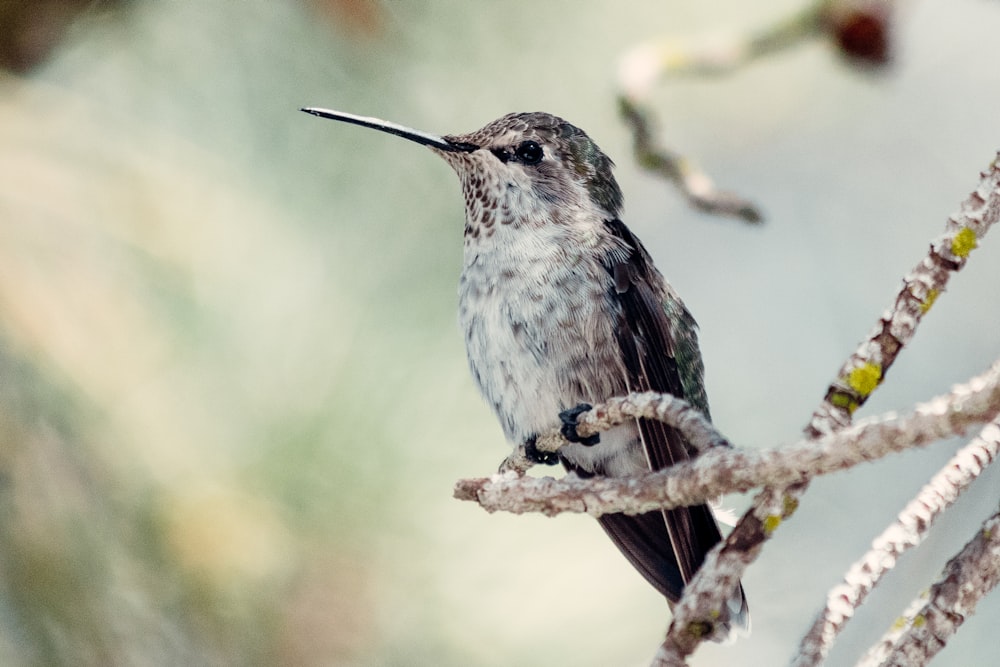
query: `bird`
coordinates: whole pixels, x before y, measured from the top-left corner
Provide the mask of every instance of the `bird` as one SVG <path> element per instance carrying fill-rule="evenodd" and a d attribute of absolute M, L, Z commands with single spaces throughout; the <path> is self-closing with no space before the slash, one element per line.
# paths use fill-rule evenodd
<path fill-rule="evenodd" d="M 576 417 L 595 403 L 630 392 L 657 391 L 683 399 L 710 418 L 695 319 L 660 272 L 642 242 L 621 220 L 624 196 L 612 172 L 613 162 L 584 131 L 557 116 L 542 112 L 510 113 L 469 134 L 436 135 L 380 119 L 309 106 L 306 113 L 385 132 L 428 147 L 452 167 L 460 180 L 465 206 L 463 261 L 458 290 L 459 319 L 472 377 L 498 419 L 507 440 L 539 463 L 558 464 L 581 477 L 629 477 L 690 460 L 697 454 L 678 430 L 655 420 L 635 419 L 596 436 L 581 438 L 574 429 Z M 599 516 L 600 525 L 629 562 L 673 607 L 711 548 L 721 540 L 720 529 L 707 503 L 634 515 L 616 513 Z M 742 584 L 738 584 L 728 597 L 710 636 L 724 642 L 749 632 L 750 616 Z M 538 451 L 536 438 L 560 427 L 570 441 L 555 454 Z"/>

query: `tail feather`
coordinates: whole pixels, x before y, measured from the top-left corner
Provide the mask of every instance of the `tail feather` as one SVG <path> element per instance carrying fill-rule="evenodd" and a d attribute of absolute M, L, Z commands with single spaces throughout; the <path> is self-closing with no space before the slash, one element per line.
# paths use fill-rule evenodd
<path fill-rule="evenodd" d="M 671 607 L 680 599 L 685 583 L 682 577 L 665 524 L 663 513 L 656 511 L 638 515 L 610 514 L 599 517 L 599 522 L 614 543 L 633 566 L 662 594 L 666 597 Z M 749 634 L 751 625 L 748 605 L 742 585 L 738 585 L 726 602 L 725 616 L 722 620 L 722 631 L 716 635 L 719 641 L 727 642 Z M 681 508 L 669 511 L 680 512 L 695 510 L 693 520 L 700 513 L 696 511 L 705 508 L 708 515 L 706 506 L 696 506 L 692 508 Z M 698 558 L 699 567 L 704 557 L 704 552 Z"/>

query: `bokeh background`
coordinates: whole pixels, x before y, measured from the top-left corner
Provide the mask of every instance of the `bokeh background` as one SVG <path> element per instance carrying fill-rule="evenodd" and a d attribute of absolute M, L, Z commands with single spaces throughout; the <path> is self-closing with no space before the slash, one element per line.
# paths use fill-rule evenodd
<path fill-rule="evenodd" d="M 455 479 L 492 472 L 508 448 L 468 376 L 455 314 L 463 208 L 449 167 L 418 145 L 298 113 L 305 104 L 346 109 L 444 133 L 470 131 L 511 110 L 549 110 L 586 129 L 617 162 L 627 219 L 701 322 L 709 394 L 717 424 L 735 443 L 752 448 L 795 440 L 834 374 L 1000 147 L 1000 72 L 995 58 L 1000 6 L 980 0 L 903 2 L 895 24 L 889 65 L 860 71 L 819 40 L 761 61 L 728 78 L 670 80 L 654 94 L 666 141 L 698 159 L 719 183 L 761 203 L 768 223 L 756 228 L 694 212 L 668 184 L 636 168 L 614 103 L 617 58 L 643 39 L 760 27 L 796 9 L 798 2 L 528 2 L 304 0 L 57 2 L 0 2 L 0 367 L 0 665 L 640 665 L 648 662 L 668 622 L 667 608 L 588 518 L 491 515 L 450 498 Z M 691 661 L 696 666 L 785 664 L 832 584 L 959 444 L 943 443 L 818 481 L 745 578 L 755 633 L 734 647 L 705 646 Z M 1000 355 L 1000 253 L 990 235 L 933 310 L 861 416 L 907 407 L 983 370 Z M 828 664 L 851 664 L 997 507 L 1000 476 L 993 470 L 949 513 L 920 550 L 907 556 L 851 624 Z M 996 660 L 1000 599 L 993 594 L 946 648 L 941 664 L 986 664 Z"/>

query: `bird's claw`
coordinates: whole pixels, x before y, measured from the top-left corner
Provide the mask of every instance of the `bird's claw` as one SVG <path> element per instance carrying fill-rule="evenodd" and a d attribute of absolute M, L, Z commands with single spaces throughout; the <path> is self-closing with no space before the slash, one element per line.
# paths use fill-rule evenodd
<path fill-rule="evenodd" d="M 524 446 L 525 456 L 534 463 L 548 465 L 556 465 L 559 460 L 558 454 L 553 451 L 547 451 L 539 450 L 536 445 L 537 436 L 532 436 L 525 441 Z"/>
<path fill-rule="evenodd" d="M 580 415 L 591 410 L 592 406 L 586 403 L 581 403 L 573 408 L 562 411 L 559 416 L 562 422 L 561 433 L 569 442 L 581 444 L 585 446 L 592 446 L 600 443 L 600 435 L 596 434 L 586 437 L 582 437 L 578 434 L 577 429 L 578 425 L 577 420 Z"/>

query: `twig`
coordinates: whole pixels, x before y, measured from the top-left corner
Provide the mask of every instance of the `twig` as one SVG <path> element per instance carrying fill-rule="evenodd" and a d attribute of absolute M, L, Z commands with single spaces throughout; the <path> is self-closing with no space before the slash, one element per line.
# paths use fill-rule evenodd
<path fill-rule="evenodd" d="M 816 0 L 804 8 L 792 13 L 757 31 L 720 33 L 698 38 L 680 39 L 673 37 L 641 43 L 626 52 L 620 60 L 618 79 L 624 96 L 633 101 L 648 99 L 654 85 L 662 79 L 689 76 L 718 76 L 730 74 L 760 59 L 805 43 L 830 36 L 844 55 L 869 65 L 884 64 L 890 60 L 888 35 L 897 0 Z"/>
<path fill-rule="evenodd" d="M 849 423 L 853 411 L 877 388 L 902 347 L 911 339 L 917 325 L 945 287 L 950 276 L 964 266 L 969 254 L 988 230 L 1000 217 L 1000 159 L 998 155 L 982 175 L 979 185 L 947 223 L 945 234 L 934 244 L 929 254 L 908 276 L 890 311 L 883 315 L 870 338 L 862 343 L 844 366 L 806 429 L 807 435 L 814 436 L 832 431 Z M 750 510 L 742 517 L 728 537 L 712 551 L 686 588 L 685 595 L 674 610 L 674 619 L 663 646 L 664 652 L 684 657 L 692 653 L 702 639 L 686 629 L 711 623 L 713 610 L 720 609 L 725 596 L 748 565 L 756 559 L 762 545 L 780 524 L 794 513 L 806 484 L 784 488 L 769 487 L 759 494 Z"/>
<path fill-rule="evenodd" d="M 1000 511 L 985 522 L 972 540 L 946 565 L 942 578 L 932 586 L 928 594 L 914 601 L 910 609 L 859 663 L 859 667 L 913 667 L 925 664 L 944 647 L 948 640 L 969 615 L 973 614 L 977 603 L 1000 582 Z"/>
<path fill-rule="evenodd" d="M 654 419 L 665 423 L 679 430 L 689 446 L 698 451 L 704 451 L 716 447 L 731 447 L 730 442 L 716 430 L 710 421 L 699 411 L 683 400 L 668 394 L 662 394 L 654 392 L 643 392 L 610 399 L 581 414 L 578 418 L 577 434 L 584 438 L 607 430 L 636 418 Z"/>
<path fill-rule="evenodd" d="M 826 605 L 801 643 L 799 651 L 792 663 L 794 667 L 807 667 L 820 664 L 824 660 L 836 638 L 870 592 L 895 565 L 901 555 L 921 542 L 936 520 L 1000 453 L 1000 420 L 995 420 L 982 430 L 978 437 L 961 449 L 903 510 L 895 522 L 873 541 L 872 549 L 850 568 L 844 578 L 844 582 L 830 591 Z"/>
<path fill-rule="evenodd" d="M 730 73 L 749 64 L 757 59 L 823 36 L 828 2 L 819 1 L 756 32 L 719 34 L 698 39 L 685 39 L 669 38 L 642 43 L 627 51 L 620 60 L 618 77 L 624 95 L 633 101 L 648 98 L 655 83 L 662 78 L 688 76 L 717 76 Z"/>
<path fill-rule="evenodd" d="M 889 59 L 889 39 L 890 17 L 897 0 L 815 0 L 806 7 L 758 31 L 744 34 L 734 33 L 693 40 L 665 39 L 640 44 L 626 52 L 620 60 L 618 79 L 621 92 L 618 97 L 619 111 L 632 133 L 635 156 L 641 166 L 673 182 L 693 206 L 708 213 L 738 217 L 750 223 L 760 223 L 763 218 L 758 206 L 742 196 L 717 189 L 708 175 L 689 158 L 661 146 L 654 138 L 655 112 L 646 103 L 656 82 L 668 77 L 721 75 L 732 72 L 758 59 L 825 36 L 831 37 L 841 52 L 854 62 L 868 66 L 885 64 Z"/>
<path fill-rule="evenodd" d="M 933 243 L 929 253 L 903 280 L 903 288 L 898 294 L 892 307 L 880 319 L 868 337 L 841 368 L 811 420 L 806 432 L 816 435 L 848 424 L 853 413 L 881 383 L 903 346 L 911 340 L 918 324 L 944 290 L 951 275 L 962 268 L 979 241 L 1000 217 L 1000 155 L 982 175 L 979 186 L 962 204 L 959 211 L 948 219 L 944 234 Z"/>
<path fill-rule="evenodd" d="M 619 99 L 619 111 L 625 121 L 632 129 L 634 153 L 639 164 L 646 169 L 654 172 L 673 182 L 694 207 L 709 213 L 739 217 L 747 222 L 755 224 L 763 221 L 763 215 L 755 204 L 733 193 L 717 189 L 709 176 L 691 160 L 658 145 L 653 136 L 651 111 L 642 107 L 636 100 L 622 95 Z"/>
<path fill-rule="evenodd" d="M 698 451 L 717 446 L 731 446 L 728 442 L 701 413 L 685 401 L 668 394 L 646 392 L 630 394 L 624 397 L 611 398 L 579 416 L 577 423 L 577 433 L 582 437 L 587 437 L 604 431 L 638 417 L 642 417 L 659 420 L 681 431 L 691 449 Z M 499 470 L 501 474 L 513 472 L 519 476 L 536 464 L 527 457 L 523 446 L 519 446 L 501 464 Z M 534 447 L 541 452 L 554 452 L 568 442 L 555 430 L 538 437 Z"/>
<path fill-rule="evenodd" d="M 805 439 L 791 445 L 763 450 L 745 450 L 722 446 L 711 447 L 692 461 L 638 477 L 618 478 L 599 477 L 583 479 L 570 475 L 560 480 L 506 475 L 458 481 L 454 497 L 477 502 L 488 511 L 540 512 L 550 516 L 565 512 L 587 513 L 596 516 L 617 512 L 640 513 L 658 509 L 698 504 L 727 493 L 742 492 L 767 484 L 774 486 L 803 482 L 815 476 L 841 470 L 914 446 L 925 445 L 994 419 L 1000 412 L 1000 360 L 982 374 L 944 394 L 916 407 L 912 413 L 903 417 L 892 413 L 864 421 L 819 439 Z M 660 418 L 675 426 L 682 424 L 704 445 L 726 443 L 703 417 L 680 400 L 667 395 L 647 393 L 611 400 L 580 416 L 582 436 L 635 417 Z"/>

